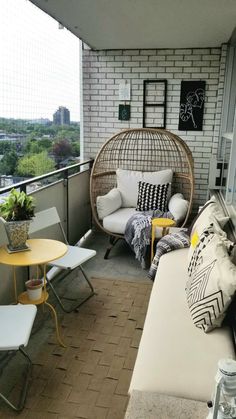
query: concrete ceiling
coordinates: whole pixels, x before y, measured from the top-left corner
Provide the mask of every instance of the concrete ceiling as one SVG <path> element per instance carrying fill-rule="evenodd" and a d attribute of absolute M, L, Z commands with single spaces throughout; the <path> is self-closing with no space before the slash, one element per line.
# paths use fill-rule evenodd
<path fill-rule="evenodd" d="M 215 47 L 229 41 L 236 24 L 236 0 L 29 0 L 53 17 L 93 49 L 121 49 L 164 48 Z"/>

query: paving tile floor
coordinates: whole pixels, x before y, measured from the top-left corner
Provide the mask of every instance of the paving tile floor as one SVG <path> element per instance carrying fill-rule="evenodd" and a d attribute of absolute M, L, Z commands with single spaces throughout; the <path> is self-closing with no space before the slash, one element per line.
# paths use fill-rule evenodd
<path fill-rule="evenodd" d="M 25 409 L 19 414 L 14 413 L 1 402 L 0 407 L 0 418 L 8 419 L 14 417 L 33 419 L 69 419 L 73 418 L 94 419 L 123 419 L 128 401 L 128 390 L 147 309 L 152 284 L 149 280 L 128 281 L 109 279 L 101 279 L 101 269 L 98 277 L 91 279 L 97 293 L 76 311 L 69 314 L 60 314 L 60 321 L 63 338 L 68 348 L 59 347 L 55 338 L 54 330 L 49 318 L 45 322 L 30 339 L 28 350 L 33 361 L 33 374 Z M 18 369 L 17 361 L 13 359 L 14 371 Z M 16 386 L 12 391 L 12 396 L 20 390 Z"/>

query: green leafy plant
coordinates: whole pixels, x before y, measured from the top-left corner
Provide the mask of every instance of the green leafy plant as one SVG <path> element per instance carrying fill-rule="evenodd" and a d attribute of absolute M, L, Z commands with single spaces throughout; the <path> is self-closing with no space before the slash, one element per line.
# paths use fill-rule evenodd
<path fill-rule="evenodd" d="M 18 192 L 13 188 L 8 196 L 4 197 L 4 201 L 0 205 L 0 216 L 7 221 L 17 221 L 30 220 L 34 215 L 35 205 L 35 201 L 33 197 L 29 196 L 24 192 Z"/>

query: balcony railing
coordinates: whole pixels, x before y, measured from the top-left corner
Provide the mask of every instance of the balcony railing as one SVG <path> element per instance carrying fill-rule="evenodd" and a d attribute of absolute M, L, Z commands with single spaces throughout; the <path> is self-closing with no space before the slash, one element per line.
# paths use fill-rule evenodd
<path fill-rule="evenodd" d="M 91 213 L 89 193 L 90 170 L 92 166 L 93 160 L 87 160 L 80 163 L 73 165 L 36 177 L 21 182 L 1 189 L 0 195 L 6 195 L 13 187 L 32 195 L 36 201 L 36 212 L 55 206 L 60 216 L 70 244 L 75 244 L 91 227 Z M 8 267 L 0 265 L 0 304 L 12 302 L 13 298 L 12 270 Z M 23 289 L 27 273 L 25 268 L 18 269 L 17 276 L 19 291 Z M 59 231 L 52 228 L 50 231 L 42 232 L 42 237 L 48 237 L 60 240 Z M 3 225 L 0 225 L 0 245 L 6 243 L 6 237 Z"/>

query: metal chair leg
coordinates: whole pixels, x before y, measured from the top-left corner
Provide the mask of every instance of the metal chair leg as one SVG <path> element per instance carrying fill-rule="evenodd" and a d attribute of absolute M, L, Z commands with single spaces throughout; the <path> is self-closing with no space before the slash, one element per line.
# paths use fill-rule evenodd
<path fill-rule="evenodd" d="M 115 245 L 120 239 L 118 236 L 118 238 L 113 236 L 110 236 L 109 239 L 109 245 L 106 250 L 104 257 L 104 259 L 108 259 L 108 255 L 109 257 L 110 252 Z"/>
<path fill-rule="evenodd" d="M 90 292 L 84 299 L 77 304 L 70 307 L 69 309 L 65 307 L 65 306 L 62 301 L 62 299 L 73 301 L 77 301 L 77 300 L 69 298 L 65 296 L 59 296 L 55 288 L 51 282 L 51 281 L 47 280 L 47 283 L 50 287 L 52 291 L 60 306 L 64 312 L 69 313 L 77 309 L 90 298 L 95 294 L 94 289 L 85 272 L 81 265 L 77 267 L 81 270 L 81 271 L 91 291 Z M 71 271 L 70 271 L 68 272 L 66 272 L 61 278 L 60 276 L 60 280 L 64 279 Z"/>
<path fill-rule="evenodd" d="M 24 407 L 27 393 L 29 385 L 29 382 L 31 374 L 32 368 L 32 364 L 31 360 L 28 355 L 23 349 L 22 347 L 19 347 L 19 352 L 24 356 L 27 361 L 26 377 L 22 389 L 20 396 L 19 403 L 16 405 L 11 402 L 8 398 L 1 393 L 0 394 L 0 398 L 9 406 L 15 411 L 21 411 Z"/>

